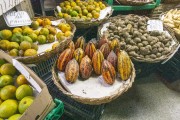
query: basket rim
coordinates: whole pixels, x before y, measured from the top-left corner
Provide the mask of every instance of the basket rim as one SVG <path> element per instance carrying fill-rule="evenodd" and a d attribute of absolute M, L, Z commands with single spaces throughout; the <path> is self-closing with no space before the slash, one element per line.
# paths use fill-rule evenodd
<path fill-rule="evenodd" d="M 86 26 L 86 24 L 90 26 L 92 24 L 99 24 L 103 21 L 107 19 L 112 15 L 113 11 L 112 6 L 108 5 L 105 1 L 101 1 L 107 6 L 105 7 L 110 7 L 111 9 L 110 13 L 108 14 L 107 15 L 105 18 L 100 20 L 96 19 L 93 21 L 88 21 L 90 20 L 86 21 L 85 21 L 81 19 L 76 19 L 78 20 L 72 19 L 66 19 L 66 21 L 69 21 L 75 24 L 85 24 Z M 57 12 L 55 8 L 54 10 L 55 16 L 58 18 Z M 97 0 L 97 1 L 98 1 L 99 0 Z M 77 25 L 77 27 L 78 27 L 78 26 Z"/>
<path fill-rule="evenodd" d="M 76 26 L 71 22 L 67 21 L 64 19 L 68 24 L 70 24 L 73 29 L 72 32 L 73 34 L 71 36 L 60 42 L 59 42 L 60 44 L 54 49 L 49 51 L 45 51 L 38 54 L 34 56 L 23 57 L 19 56 L 18 57 L 14 57 L 14 59 L 16 59 L 26 64 L 32 64 L 37 63 L 43 61 L 43 59 L 47 59 L 54 55 L 55 54 L 59 52 L 59 51 L 63 46 L 68 44 L 73 38 L 76 30 Z M 41 18 L 50 18 L 52 21 L 52 19 L 56 20 L 60 20 L 52 16 L 43 16 L 41 17 L 37 17 L 34 19 Z"/>
<path fill-rule="evenodd" d="M 111 96 L 106 96 L 99 98 L 91 98 L 83 97 L 76 95 L 73 94 L 69 92 L 64 89 L 62 84 L 59 81 L 58 83 L 59 79 L 57 75 L 56 61 L 52 68 L 52 79 L 54 83 L 58 88 L 61 92 L 69 97 L 70 97 L 75 100 L 84 104 L 94 105 L 98 105 L 103 104 L 110 102 L 115 99 L 117 98 L 125 92 L 130 88 L 131 88 L 133 83 L 135 79 L 136 74 L 135 73 L 135 69 L 133 64 L 131 61 L 132 68 L 132 72 L 130 77 L 130 81 L 129 84 L 125 84 L 127 83 L 123 84 L 124 89 L 120 88 L 114 92 Z"/>
<path fill-rule="evenodd" d="M 146 58 L 137 57 L 139 58 L 135 57 L 134 57 L 130 55 L 129 54 L 130 58 L 131 58 L 136 61 L 140 62 L 155 63 L 162 62 L 167 59 L 168 59 L 170 55 L 171 55 L 175 52 L 179 45 L 179 43 L 174 34 L 172 29 L 166 25 L 163 26 L 165 30 L 167 30 L 170 35 L 171 35 L 172 39 L 175 43 L 172 47 L 170 53 L 166 54 L 168 55 L 161 56 L 160 58 L 153 59 L 149 58 L 148 59 Z M 99 38 L 102 37 L 102 36 L 100 32 L 104 24 L 110 22 L 108 21 L 105 22 L 98 27 L 98 34 Z M 120 16 L 127 16 L 125 15 L 117 15 Z M 128 14 L 131 15 L 135 15 L 133 14 Z M 118 16 L 113 16 L 116 17 Z M 112 16 L 111 18 L 113 18 Z"/>
<path fill-rule="evenodd" d="M 143 5 L 148 4 L 154 2 L 154 0 L 145 1 L 141 1 L 127 0 L 115 0 L 118 1 L 120 3 L 124 4 L 128 5 L 126 4 L 133 5 Z"/>

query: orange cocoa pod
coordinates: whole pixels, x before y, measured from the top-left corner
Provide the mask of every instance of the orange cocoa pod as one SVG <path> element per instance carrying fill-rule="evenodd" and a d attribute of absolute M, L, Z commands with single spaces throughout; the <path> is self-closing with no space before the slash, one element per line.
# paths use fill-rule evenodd
<path fill-rule="evenodd" d="M 108 43 L 109 43 L 109 39 L 108 41 L 107 36 L 108 35 L 104 34 L 103 35 L 100 39 L 98 43 L 98 48 L 100 48 L 103 44 Z"/>
<path fill-rule="evenodd" d="M 58 58 L 57 64 L 57 68 L 61 71 L 64 71 L 67 64 L 72 58 L 72 54 L 71 49 L 65 49 L 60 55 Z"/>
<path fill-rule="evenodd" d="M 104 60 L 102 64 L 102 76 L 104 80 L 107 84 L 112 85 L 115 81 L 116 76 L 116 72 L 114 68 L 111 63 L 106 60 Z"/>
<path fill-rule="evenodd" d="M 120 76 L 121 80 L 126 80 L 130 77 L 132 70 L 132 64 L 130 63 L 132 63 L 130 58 L 126 52 L 122 50 L 121 50 L 117 52 L 117 66 L 118 72 Z"/>
<path fill-rule="evenodd" d="M 82 50 L 84 49 L 78 48 L 74 51 L 73 57 L 75 58 L 78 63 L 80 63 L 82 59 L 85 55 L 84 51 Z"/>
<path fill-rule="evenodd" d="M 108 44 L 109 43 L 106 43 L 102 45 L 100 49 L 104 56 L 104 58 L 108 58 L 106 57 L 108 56 L 110 52 L 110 48 Z"/>
<path fill-rule="evenodd" d="M 88 55 L 89 58 L 92 59 L 93 55 L 94 54 L 96 50 L 95 45 L 91 42 L 89 42 L 86 46 L 85 50 L 85 54 Z"/>
<path fill-rule="evenodd" d="M 78 38 L 75 44 L 75 49 L 80 48 L 84 49 L 85 43 L 85 41 L 84 36 L 83 38 L 82 36 Z"/>
<path fill-rule="evenodd" d="M 66 67 L 65 72 L 65 76 L 66 80 L 70 83 L 74 83 L 77 79 L 79 75 L 79 66 L 76 60 L 75 59 L 71 59 L 73 60 L 69 61 Z"/>
<path fill-rule="evenodd" d="M 96 50 L 96 51 L 93 56 L 92 59 L 93 66 L 94 72 L 98 75 L 100 75 L 102 71 L 101 72 L 102 63 L 104 59 L 104 57 L 101 51 L 100 50 Z"/>
<path fill-rule="evenodd" d="M 114 52 L 112 49 L 107 58 L 107 59 L 113 66 L 115 69 L 116 71 L 117 67 L 117 56 Z"/>
<path fill-rule="evenodd" d="M 80 65 L 80 76 L 84 79 L 88 79 L 90 77 L 93 70 L 92 65 L 91 59 L 86 55 L 86 56 L 82 58 Z"/>

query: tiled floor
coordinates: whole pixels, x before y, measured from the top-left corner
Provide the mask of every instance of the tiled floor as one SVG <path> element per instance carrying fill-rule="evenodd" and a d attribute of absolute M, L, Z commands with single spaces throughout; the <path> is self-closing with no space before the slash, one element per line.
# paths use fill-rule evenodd
<path fill-rule="evenodd" d="M 180 120 L 180 93 L 171 90 L 166 87 L 158 78 L 155 74 L 153 74 L 148 77 L 139 79 L 136 80 L 132 88 L 126 93 L 114 101 L 106 105 L 105 111 L 101 119 L 102 120 Z"/>

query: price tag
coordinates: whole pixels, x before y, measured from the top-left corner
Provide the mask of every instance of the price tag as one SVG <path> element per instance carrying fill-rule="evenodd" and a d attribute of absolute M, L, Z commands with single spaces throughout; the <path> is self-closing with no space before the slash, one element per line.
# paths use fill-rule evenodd
<path fill-rule="evenodd" d="M 31 20 L 27 12 L 23 11 L 10 11 L 6 12 L 4 15 L 3 13 L 4 20 L 5 18 L 6 23 L 9 27 L 13 27 L 22 26 L 30 25 L 32 21 Z"/>
<path fill-rule="evenodd" d="M 147 30 L 150 31 L 159 30 L 157 31 L 163 32 L 163 24 L 161 20 L 148 20 L 147 25 L 148 23 L 147 28 Z"/>

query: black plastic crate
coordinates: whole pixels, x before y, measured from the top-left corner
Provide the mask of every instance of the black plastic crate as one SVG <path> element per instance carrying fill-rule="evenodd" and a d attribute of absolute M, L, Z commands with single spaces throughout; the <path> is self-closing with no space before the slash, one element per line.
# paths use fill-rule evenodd
<path fill-rule="evenodd" d="M 71 120 L 69 119 L 82 120 L 99 120 L 104 110 L 104 104 L 100 105 L 87 105 L 77 102 L 74 100 L 65 95 L 60 91 L 59 90 L 54 83 L 53 83 L 51 70 L 53 65 L 57 59 L 57 56 L 55 56 L 50 59 L 46 61 L 40 63 L 35 66 L 31 66 L 30 68 L 45 82 L 49 90 L 49 91 L 53 98 L 57 98 L 63 101 L 63 102 L 65 106 L 65 115 L 64 119 Z M 66 117 L 68 116 L 69 118 Z"/>

